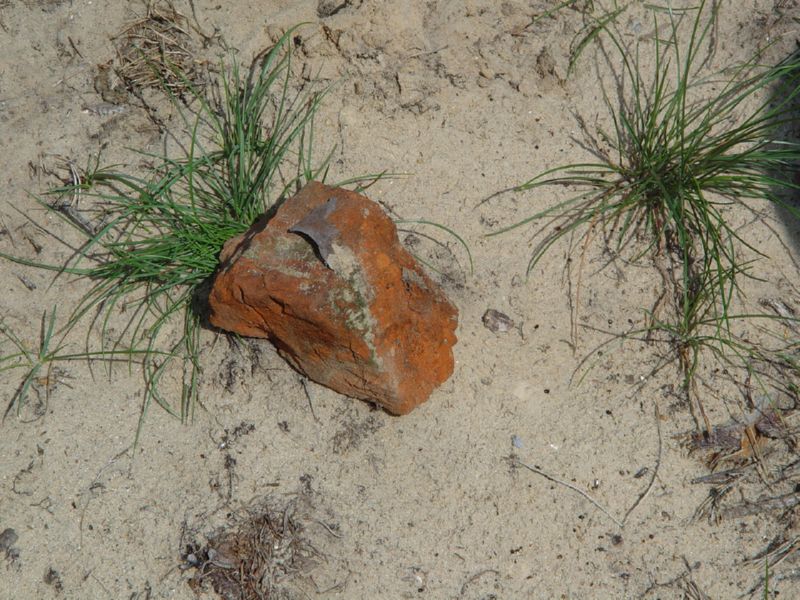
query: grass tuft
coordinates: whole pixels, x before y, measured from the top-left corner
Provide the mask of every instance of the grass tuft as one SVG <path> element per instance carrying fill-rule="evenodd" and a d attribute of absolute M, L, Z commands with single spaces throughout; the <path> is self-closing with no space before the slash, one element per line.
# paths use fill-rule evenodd
<path fill-rule="evenodd" d="M 58 383 L 62 375 L 57 363 L 81 360 L 101 359 L 108 364 L 119 362 L 130 362 L 140 353 L 130 349 L 108 352 L 108 351 L 68 353 L 64 351 L 65 345 L 63 338 L 55 347 L 53 341 L 56 334 L 57 310 L 54 306 L 50 312 L 43 314 L 40 325 L 39 342 L 36 348 L 29 348 L 9 325 L 0 320 L 0 336 L 14 347 L 13 352 L 0 354 L 0 373 L 17 369 L 23 369 L 25 373 L 7 405 L 3 415 L 3 421 L 14 408 L 19 417 L 27 403 L 30 392 L 35 391 L 38 395 L 41 388 L 44 392 L 44 408 L 46 408 L 51 389 Z"/>
<path fill-rule="evenodd" d="M 645 258 L 652 260 L 663 280 L 665 291 L 650 311 L 649 337 L 656 332 L 664 333 L 674 349 L 684 376 L 684 389 L 690 399 L 701 352 L 707 348 L 720 357 L 736 360 L 740 366 L 748 366 L 752 358 L 773 359 L 778 355 L 792 359 L 791 347 L 768 352 L 732 333 L 732 321 L 766 315 L 735 316 L 732 309 L 742 277 L 753 277 L 753 261 L 740 259 L 743 252 L 764 255 L 746 241 L 729 222 L 729 208 L 737 204 L 756 215 L 753 200 L 777 204 L 796 215 L 798 211 L 783 201 L 786 192 L 799 189 L 790 177 L 800 162 L 800 144 L 781 140 L 781 129 L 796 120 L 800 96 L 800 58 L 795 54 L 773 66 L 761 65 L 762 52 L 747 62 L 712 77 L 699 77 L 705 62 L 702 54 L 717 19 L 717 5 L 703 0 L 694 9 L 677 12 L 663 7 L 651 10 L 655 29 L 655 65 L 645 72 L 637 49 L 627 48 L 620 33 L 612 27 L 617 10 L 595 20 L 587 41 L 609 39 L 621 67 L 620 107 L 611 109 L 614 128 L 610 135 L 600 132 L 604 145 L 591 136 L 592 150 L 599 161 L 558 166 L 533 178 L 513 189 L 523 191 L 554 185 L 577 188 L 577 193 L 560 203 L 491 234 L 497 235 L 544 218 L 549 221 L 529 261 L 528 274 L 556 241 L 578 235 L 584 256 L 589 243 L 598 236 L 616 254 L 635 262 Z M 682 44 L 679 34 L 688 16 L 688 43 Z M 796 358 L 785 364 L 793 374 L 800 374 Z M 663 18 L 667 19 L 666 35 L 661 34 Z M 710 426 L 698 400 L 706 429 Z"/>
<path fill-rule="evenodd" d="M 4 258 L 28 265 L 87 278 L 94 282 L 61 330 L 68 333 L 85 315 L 92 315 L 84 357 L 117 358 L 121 353 L 142 364 L 146 391 L 137 437 L 151 401 L 185 421 L 190 418 L 196 403 L 200 372 L 199 355 L 202 290 L 215 270 L 223 242 L 247 230 L 259 215 L 274 208 L 278 202 L 310 180 L 324 177 L 327 160 L 314 167 L 312 156 L 314 115 L 326 91 L 290 93 L 290 41 L 295 28 L 286 32 L 273 48 L 259 56 L 249 71 L 244 74 L 236 62 L 223 71 L 222 83 L 208 95 L 196 90 L 184 76 L 185 86 L 198 109 L 190 112 L 173 97 L 182 119 L 188 143 L 180 144 L 179 157 L 143 155 L 153 166 L 143 178 L 116 167 L 101 167 L 99 157 L 66 186 L 50 191 L 56 202 L 38 201 L 73 226 L 85 240 L 64 265 L 51 265 L 3 254 Z M 58 357 L 46 347 L 54 333 L 55 315 L 53 311 L 39 357 L 31 356 L 11 337 L 19 352 L 12 356 L 24 358 L 33 367 L 26 381 L 34 377 L 39 366 Z M 164 378 L 176 361 L 182 365 L 182 395 L 179 403 L 170 402 L 162 390 Z M 89 334 L 98 327 L 104 343 L 100 352 L 88 351 Z M 126 324 L 120 333 L 112 333 L 111 323 L 122 314 Z M 17 404 L 23 398 L 27 385 L 17 397 Z M 77 200 L 90 204 L 78 208 Z"/>

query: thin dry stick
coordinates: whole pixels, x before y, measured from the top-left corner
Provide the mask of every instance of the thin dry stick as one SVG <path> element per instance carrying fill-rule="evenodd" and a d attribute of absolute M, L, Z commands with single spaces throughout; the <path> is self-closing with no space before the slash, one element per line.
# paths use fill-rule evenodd
<path fill-rule="evenodd" d="M 707 415 L 697 387 L 697 382 L 693 374 L 687 394 L 693 395 L 696 403 L 699 408 L 707 432 L 709 433 L 713 430 Z M 690 395 L 689 400 L 691 407 L 691 397 Z"/>
<path fill-rule="evenodd" d="M 661 258 L 664 244 L 663 238 L 659 238 L 658 247 L 653 258 L 653 265 L 660 275 L 662 280 L 662 288 L 661 292 L 651 308 L 647 334 L 646 339 L 650 340 L 652 336 L 654 326 L 657 320 L 657 315 L 662 303 L 667 297 L 667 293 L 669 286 L 670 279 L 666 272 L 666 268 L 662 262 Z"/>
<path fill-rule="evenodd" d="M 631 507 L 626 512 L 622 520 L 623 525 L 626 523 L 629 516 L 634 511 L 650 492 L 652 488 L 659 471 L 662 454 L 662 436 L 660 424 L 660 413 L 658 409 L 658 405 L 654 403 L 654 411 L 656 426 L 658 437 L 658 445 L 656 461 L 651 477 L 648 484 L 643 492 L 638 497 Z"/>
<path fill-rule="evenodd" d="M 334 537 L 340 539 L 344 537 L 339 533 L 335 532 L 332 528 L 322 521 L 318 519 L 314 519 L 313 521 L 317 523 L 325 529 L 328 533 Z"/>
<path fill-rule="evenodd" d="M 529 465 L 516 458 L 516 464 L 525 468 L 553 482 L 566 487 L 576 492 L 582 496 L 607 516 L 617 525 L 622 529 L 625 525 L 617 519 L 611 514 L 601 505 L 585 492 L 576 486 L 568 482 L 556 478 L 535 467 Z"/>
<path fill-rule="evenodd" d="M 461 588 L 460 595 L 463 597 L 466 593 L 468 586 L 476 581 L 485 575 L 490 574 L 497 576 L 499 575 L 499 571 L 492 569 L 485 569 L 473 575 L 463 584 Z"/>
<path fill-rule="evenodd" d="M 68 159 L 66 162 L 70 172 L 70 182 L 73 189 L 72 192 L 71 205 L 77 208 L 81 198 L 81 193 L 82 179 L 73 161 Z"/>
<path fill-rule="evenodd" d="M 753 423 L 743 429 L 753 455 L 753 459 L 758 475 L 769 491 L 773 492 L 774 488 L 769 480 L 769 476 L 766 470 L 760 451 L 758 447 L 759 443 L 758 435 L 755 427 L 755 423 Z"/>

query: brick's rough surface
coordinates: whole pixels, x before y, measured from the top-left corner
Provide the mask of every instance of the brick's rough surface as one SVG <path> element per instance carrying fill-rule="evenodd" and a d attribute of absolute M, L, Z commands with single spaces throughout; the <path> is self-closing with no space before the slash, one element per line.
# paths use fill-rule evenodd
<path fill-rule="evenodd" d="M 394 224 L 377 204 L 355 192 L 312 182 L 280 206 L 272 219 L 262 218 L 243 234 L 226 242 L 209 298 L 210 322 L 217 327 L 246 336 L 269 338 L 293 367 L 315 381 L 345 395 L 376 402 L 393 414 L 406 414 L 429 397 L 433 390 L 451 376 L 454 365 L 453 352 L 458 312 L 410 254 L 400 244 Z"/>

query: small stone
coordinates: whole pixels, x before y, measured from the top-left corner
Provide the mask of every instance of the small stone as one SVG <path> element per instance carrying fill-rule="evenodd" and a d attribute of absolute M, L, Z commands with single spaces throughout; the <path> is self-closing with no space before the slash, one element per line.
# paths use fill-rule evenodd
<path fill-rule="evenodd" d="M 515 327 L 515 322 L 509 317 L 503 313 L 493 309 L 488 309 L 483 315 L 482 320 L 485 327 L 494 333 L 506 333 Z"/>
<path fill-rule="evenodd" d="M 376 203 L 352 191 L 310 182 L 295 196 L 285 201 L 270 220 L 263 216 L 247 232 L 225 243 L 209 299 L 210 321 L 214 326 L 245 336 L 268 338 L 297 372 L 342 394 L 378 403 L 393 414 L 405 414 L 424 401 L 452 374 L 454 363 L 452 348 L 456 341 L 457 311 L 409 252 L 400 244 L 394 223 Z"/>
<path fill-rule="evenodd" d="M 0 535 L 0 552 L 5 552 L 9 551 L 12 547 L 18 540 L 18 536 L 15 530 L 11 528 L 5 528 Z"/>
<path fill-rule="evenodd" d="M 348 6 L 350 0 L 319 0 L 318 3 L 317 13 L 320 18 L 324 18 L 332 16 Z"/>
<path fill-rule="evenodd" d="M 43 579 L 44 583 L 48 585 L 53 587 L 57 593 L 63 591 L 63 584 L 60 573 L 51 566 L 45 573 Z"/>

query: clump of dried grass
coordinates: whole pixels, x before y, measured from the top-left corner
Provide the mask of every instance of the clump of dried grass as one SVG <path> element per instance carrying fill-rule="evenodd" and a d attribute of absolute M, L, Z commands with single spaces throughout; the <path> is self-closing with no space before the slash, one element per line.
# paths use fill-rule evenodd
<path fill-rule="evenodd" d="M 117 53 L 118 65 L 115 70 L 117 75 L 130 87 L 141 89 L 145 88 L 166 89 L 178 96 L 188 91 L 190 86 L 199 87 L 203 81 L 201 68 L 205 63 L 197 58 L 197 31 L 185 16 L 175 9 L 171 2 L 148 2 L 144 16 L 129 23 L 113 38 Z"/>
<path fill-rule="evenodd" d="M 204 547 L 190 545 L 185 556 L 186 562 L 197 570 L 189 584 L 197 594 L 209 585 L 224 600 L 258 600 L 285 596 L 288 583 L 308 575 L 324 557 L 304 536 L 304 521 L 296 499 L 281 509 L 266 505 L 246 511 L 231 528 L 223 530 L 211 537 Z"/>
<path fill-rule="evenodd" d="M 713 428 L 708 432 L 692 432 L 686 438 L 690 451 L 698 453 L 712 472 L 693 479 L 691 484 L 705 484 L 710 486 L 708 495 L 695 512 L 694 518 L 718 522 L 726 518 L 736 518 L 780 511 L 793 511 L 800 503 L 796 479 L 800 471 L 800 459 L 798 455 L 797 436 L 799 432 L 796 406 L 799 398 L 787 396 L 781 406 L 764 398 L 754 403 L 756 407 L 739 419 Z M 765 494 L 765 486 L 770 493 Z"/>

